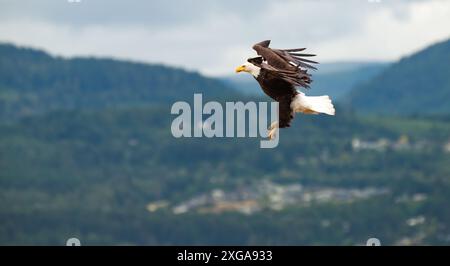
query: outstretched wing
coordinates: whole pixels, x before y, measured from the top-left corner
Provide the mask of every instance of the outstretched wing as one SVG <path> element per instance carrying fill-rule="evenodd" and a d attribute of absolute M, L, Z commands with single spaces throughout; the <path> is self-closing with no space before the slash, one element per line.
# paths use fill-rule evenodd
<path fill-rule="evenodd" d="M 315 64 L 318 62 L 303 58 L 305 57 L 316 56 L 312 54 L 298 53 L 306 49 L 305 48 L 289 49 L 282 50 L 269 48 L 270 40 L 268 40 L 255 44 L 253 48 L 262 58 L 262 60 L 256 58 L 250 59 L 254 62 L 248 61 L 254 64 L 259 62 L 258 66 L 270 71 L 278 73 L 280 77 L 295 86 L 299 86 L 309 88 L 309 84 L 312 82 L 311 75 L 306 71 L 309 69 L 317 69 L 310 64 Z"/>
<path fill-rule="evenodd" d="M 268 64 L 263 62 L 261 65 L 261 68 L 274 73 L 280 78 L 286 81 L 292 85 L 295 86 L 300 86 L 305 88 L 309 88 L 309 84 L 311 83 L 311 76 L 305 71 L 300 69 L 298 70 L 282 70 L 275 68 Z"/>
<path fill-rule="evenodd" d="M 261 42 L 254 45 L 253 48 L 257 53 L 257 54 L 262 56 L 269 64 L 276 68 L 283 69 L 292 69 L 293 67 L 298 68 L 302 67 L 308 69 L 317 69 L 311 64 L 317 64 L 317 62 L 304 58 L 305 57 L 311 57 L 315 56 L 314 54 L 298 53 L 305 50 L 307 48 L 283 49 L 275 49 L 269 48 L 270 40 L 265 41 Z"/>
<path fill-rule="evenodd" d="M 274 67 L 267 62 L 264 61 L 263 57 L 259 57 L 249 58 L 247 61 L 271 73 L 274 77 L 282 79 L 290 84 L 294 86 L 299 86 L 309 88 L 309 84 L 312 82 L 311 77 L 306 70 L 294 68 L 286 69 L 281 69 Z"/>
<path fill-rule="evenodd" d="M 256 44 L 252 47 L 257 53 L 259 55 L 263 57 L 264 61 L 265 61 L 270 65 L 275 68 L 282 70 L 294 70 L 294 66 L 292 65 L 286 60 L 273 51 L 272 49 L 268 47 L 270 43 L 270 39 Z"/>
<path fill-rule="evenodd" d="M 278 49 L 272 49 L 272 51 L 281 57 L 285 60 L 294 65 L 298 68 L 302 67 L 308 69 L 312 69 L 317 70 L 317 68 L 310 64 L 318 64 L 318 62 L 303 58 L 304 57 L 312 57 L 316 55 L 312 54 L 298 53 L 297 52 L 305 50 L 307 48 L 299 48 L 297 49 L 288 49 L 284 50 Z"/>

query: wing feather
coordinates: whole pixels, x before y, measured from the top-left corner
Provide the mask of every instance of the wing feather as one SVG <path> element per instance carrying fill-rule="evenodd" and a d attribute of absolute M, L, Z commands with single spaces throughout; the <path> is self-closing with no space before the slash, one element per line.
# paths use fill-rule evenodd
<path fill-rule="evenodd" d="M 270 40 L 265 40 L 254 45 L 253 48 L 260 57 L 250 58 L 248 61 L 273 73 L 280 78 L 293 85 L 294 86 L 300 86 L 308 89 L 311 82 L 312 82 L 311 75 L 306 71 L 309 69 L 316 70 L 317 68 L 312 64 L 318 64 L 318 62 L 304 58 L 307 57 L 311 57 L 315 56 L 314 54 L 302 53 L 298 53 L 307 49 L 305 48 L 281 49 L 275 49 L 269 48 Z"/>
<path fill-rule="evenodd" d="M 296 86 L 301 86 L 307 88 L 312 81 L 310 77 L 312 76 L 307 73 L 306 69 L 311 69 L 316 70 L 317 68 L 312 64 L 319 64 L 317 62 L 303 57 L 311 57 L 315 56 L 314 54 L 298 53 L 307 49 L 305 48 L 281 49 L 275 49 L 269 48 L 270 40 L 266 40 L 254 45 L 253 48 L 262 59 L 268 63 L 261 63 L 259 64 L 268 70 L 273 71 L 279 75 L 283 79 Z"/>
<path fill-rule="evenodd" d="M 305 57 L 311 57 L 316 56 L 315 54 L 311 54 L 297 53 L 289 52 L 290 54 L 294 56 Z M 284 51 L 286 51 L 285 49 Z"/>
<path fill-rule="evenodd" d="M 306 50 L 306 48 L 296 48 L 294 49 L 283 49 L 283 51 L 290 52 L 298 52 Z"/>
<path fill-rule="evenodd" d="M 262 68 L 273 73 L 280 78 L 291 84 L 295 86 L 300 86 L 305 88 L 309 88 L 309 85 L 312 81 L 310 77 L 311 77 L 306 71 L 302 70 L 298 71 L 286 70 L 281 70 L 277 69 L 266 63 L 263 63 L 259 66 Z"/>

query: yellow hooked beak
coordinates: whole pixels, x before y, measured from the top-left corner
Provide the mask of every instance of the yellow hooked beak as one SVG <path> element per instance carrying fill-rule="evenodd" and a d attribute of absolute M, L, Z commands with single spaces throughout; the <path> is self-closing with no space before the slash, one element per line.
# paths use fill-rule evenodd
<path fill-rule="evenodd" d="M 237 73 L 242 72 L 242 71 L 246 71 L 246 67 L 243 65 L 240 66 L 235 69 L 236 74 Z"/>

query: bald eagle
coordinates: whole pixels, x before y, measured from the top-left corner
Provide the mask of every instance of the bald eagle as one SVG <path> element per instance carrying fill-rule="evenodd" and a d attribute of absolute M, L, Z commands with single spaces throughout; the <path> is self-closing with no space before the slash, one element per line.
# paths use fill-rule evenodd
<path fill-rule="evenodd" d="M 335 115 L 335 110 L 330 98 L 328 95 L 320 96 L 307 96 L 303 93 L 297 90 L 296 87 L 309 88 L 312 81 L 311 76 L 307 71 L 311 69 L 316 70 L 313 64 L 317 64 L 317 62 L 304 58 L 316 56 L 312 54 L 300 53 L 307 48 L 287 49 L 275 49 L 269 48 L 270 40 L 268 40 L 255 44 L 253 48 L 259 56 L 248 59 L 246 63 L 236 68 L 236 73 L 245 72 L 252 74 L 259 84 L 265 94 L 279 103 L 279 121 L 272 123 L 269 129 L 269 138 L 273 138 L 277 128 L 282 128 L 289 127 L 295 113 L 299 112 L 307 114 L 316 114 L 323 113 L 329 115 Z"/>

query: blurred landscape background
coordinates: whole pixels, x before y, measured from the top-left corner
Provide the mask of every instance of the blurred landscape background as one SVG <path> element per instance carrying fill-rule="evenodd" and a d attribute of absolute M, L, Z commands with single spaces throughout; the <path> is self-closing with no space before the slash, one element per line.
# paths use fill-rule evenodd
<path fill-rule="evenodd" d="M 385 245 L 450 245 L 450 6 L 448 1 L 341 1 L 287 1 L 282 4 L 271 1 L 227 2 L 186 1 L 176 9 L 160 2 L 138 1 L 135 6 L 117 1 L 83 1 L 79 3 L 60 1 L 0 1 L 0 245 L 63 245 L 69 237 L 78 237 L 83 245 L 360 245 L 375 236 Z M 226 101 L 268 101 L 250 75 L 232 75 L 233 68 L 253 55 L 252 44 L 271 37 L 275 48 L 305 47 L 318 54 L 319 70 L 313 73 L 312 89 L 305 93 L 312 95 L 328 94 L 336 101 L 336 117 L 298 115 L 291 128 L 280 132 L 280 145 L 275 149 L 260 149 L 258 138 L 174 138 L 170 131 L 171 122 L 170 107 L 176 101 L 192 101 L 194 93 L 203 93 L 205 100 Z"/>

